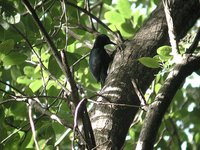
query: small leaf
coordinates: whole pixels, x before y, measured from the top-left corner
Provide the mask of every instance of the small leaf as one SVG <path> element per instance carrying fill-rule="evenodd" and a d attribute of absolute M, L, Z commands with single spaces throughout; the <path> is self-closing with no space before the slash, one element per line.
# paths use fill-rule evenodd
<path fill-rule="evenodd" d="M 132 10 L 131 9 L 131 5 L 129 1 L 127 0 L 118 0 L 117 7 L 117 8 L 119 11 L 121 15 L 123 15 L 124 18 L 129 19 L 131 18 L 131 14 Z"/>
<path fill-rule="evenodd" d="M 16 81 L 16 80 L 20 75 L 21 77 L 21 73 L 20 70 L 17 66 L 13 66 L 10 68 L 10 72 L 13 80 Z"/>
<path fill-rule="evenodd" d="M 118 31 L 119 29 L 120 31 L 123 36 L 123 37 L 128 38 L 132 37 L 133 36 L 135 31 L 134 30 L 133 26 L 131 22 L 127 22 L 122 24 L 118 27 Z"/>
<path fill-rule="evenodd" d="M 125 20 L 121 15 L 121 14 L 115 11 L 109 11 L 107 12 L 106 12 L 104 17 L 105 17 L 106 20 L 113 24 L 117 25 L 121 24 L 125 22 Z"/>
<path fill-rule="evenodd" d="M 157 49 L 157 53 L 162 56 L 170 56 L 171 51 L 171 47 L 169 46 L 162 46 Z"/>
<path fill-rule="evenodd" d="M 196 133 L 194 138 L 196 143 L 199 143 L 200 141 L 200 133 Z"/>
<path fill-rule="evenodd" d="M 42 81 L 40 80 L 36 80 L 29 85 L 29 86 L 33 92 L 35 92 L 40 89 L 40 88 L 42 85 Z"/>
<path fill-rule="evenodd" d="M 104 0 L 104 3 L 108 5 L 111 5 L 112 4 L 112 0 Z"/>
<path fill-rule="evenodd" d="M 158 82 L 155 86 L 155 93 L 157 94 L 159 91 L 162 85 L 159 83 Z"/>
<path fill-rule="evenodd" d="M 29 85 L 32 81 L 26 76 L 21 76 L 17 78 L 17 83 L 22 84 Z"/>
<path fill-rule="evenodd" d="M 26 59 L 28 57 L 23 54 L 15 52 L 13 52 L 3 58 L 3 60 L 2 60 L 4 64 L 4 66 L 15 65 L 17 65 L 23 63 Z"/>
<path fill-rule="evenodd" d="M 7 40 L 1 43 L 0 46 L 0 53 L 8 54 L 14 47 L 14 40 L 10 39 L 11 40 Z"/>
<path fill-rule="evenodd" d="M 61 70 L 53 56 L 51 56 L 49 60 L 48 68 L 51 73 L 56 77 L 59 78 L 62 74 L 62 70 Z"/>
<path fill-rule="evenodd" d="M 130 129 L 129 132 L 130 137 L 131 135 L 131 139 L 135 139 L 135 133 L 133 129 Z"/>
<path fill-rule="evenodd" d="M 140 63 L 141 63 L 145 66 L 149 68 L 159 68 L 159 63 L 157 59 L 149 57 L 143 57 L 138 59 Z"/>
<path fill-rule="evenodd" d="M 25 75 L 29 76 L 27 77 L 32 77 L 34 73 L 35 68 L 30 66 L 25 66 L 23 70 Z"/>

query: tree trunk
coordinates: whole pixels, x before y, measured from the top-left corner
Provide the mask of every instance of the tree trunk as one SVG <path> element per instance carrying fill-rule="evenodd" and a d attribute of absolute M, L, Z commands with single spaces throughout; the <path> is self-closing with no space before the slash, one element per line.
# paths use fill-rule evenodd
<path fill-rule="evenodd" d="M 145 92 L 152 82 L 159 69 L 151 69 L 146 67 L 138 62 L 138 58 L 145 57 L 153 57 L 156 53 L 157 48 L 161 46 L 169 43 L 168 40 L 167 24 L 166 22 L 165 15 L 162 3 L 157 7 L 157 8 L 151 15 L 144 25 L 136 34 L 133 40 L 124 42 L 118 49 L 111 67 L 111 71 L 108 76 L 105 85 L 102 89 L 100 93 L 102 96 L 98 97 L 97 100 L 99 102 L 134 105 L 139 106 L 140 102 L 136 94 L 135 93 L 134 88 L 131 82 L 132 79 L 137 80 L 139 87 L 144 94 Z M 129 128 L 138 110 L 138 107 L 131 107 L 119 105 L 109 104 L 111 105 L 105 105 L 95 104 L 93 108 L 90 113 L 91 121 L 96 141 L 97 148 L 102 150 L 107 149 L 111 149 L 116 150 L 121 149 L 123 145 Z M 175 0 L 173 13 L 175 18 L 174 22 L 177 34 L 177 39 L 180 40 L 194 24 L 200 15 L 200 4 L 199 0 Z"/>

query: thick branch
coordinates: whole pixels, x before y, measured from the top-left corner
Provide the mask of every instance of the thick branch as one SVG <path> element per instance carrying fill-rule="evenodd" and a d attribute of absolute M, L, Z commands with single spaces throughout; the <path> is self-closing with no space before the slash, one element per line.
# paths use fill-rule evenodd
<path fill-rule="evenodd" d="M 196 57 L 197 56 L 192 56 L 188 54 L 184 56 L 184 57 L 174 68 L 172 72 L 171 71 L 167 78 L 165 82 L 165 83 L 160 90 L 154 101 L 149 107 L 149 109 L 145 118 L 138 142 L 136 149 L 137 150 L 144 150 L 148 149 L 149 150 L 153 149 L 153 147 L 159 127 L 161 123 L 163 117 L 173 98 L 181 84 L 185 79 L 186 77 L 196 70 L 200 68 L 200 56 Z"/>
<path fill-rule="evenodd" d="M 169 44 L 168 36 L 167 31 L 167 27 L 164 10 L 164 9 L 161 3 L 158 8 L 154 11 L 148 20 L 140 30 L 136 34 L 133 40 L 125 42 L 122 50 L 118 50 L 115 56 L 111 67 L 111 71 L 108 76 L 105 85 L 102 90 L 101 94 L 106 97 L 110 100 L 110 102 L 136 105 L 140 105 L 140 103 L 137 95 L 135 94 L 133 86 L 130 81 L 133 79 L 138 80 L 138 85 L 142 92 L 145 92 L 152 82 L 158 70 L 152 69 L 147 68 L 138 62 L 137 59 L 144 56 L 153 57 L 156 53 L 157 48 L 163 45 Z M 123 146 L 126 135 L 138 109 L 136 108 L 126 108 L 118 106 L 103 106 L 95 105 L 95 106 L 91 113 L 92 119 L 92 123 L 94 130 L 96 141 L 99 149 L 119 149 Z M 177 37 L 178 42 L 187 32 L 194 24 L 200 15 L 200 5 L 198 0 L 180 0 L 176 0 L 174 5 L 175 9 L 173 12 L 174 16 L 174 24 L 176 29 Z M 103 97 L 99 97 L 96 101 L 107 101 Z"/>

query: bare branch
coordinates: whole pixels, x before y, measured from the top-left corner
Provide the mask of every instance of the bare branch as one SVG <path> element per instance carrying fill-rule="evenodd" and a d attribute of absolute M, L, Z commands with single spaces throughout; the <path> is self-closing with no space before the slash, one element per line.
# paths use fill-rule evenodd
<path fill-rule="evenodd" d="M 137 83 L 136 80 L 132 79 L 132 83 L 136 93 L 142 105 L 147 105 L 145 98 L 142 92 L 139 88 Z"/>
<path fill-rule="evenodd" d="M 168 32 L 170 40 L 170 42 L 172 49 L 172 55 L 175 56 L 178 54 L 180 54 L 177 42 L 176 30 L 175 29 L 173 18 L 171 8 L 173 4 L 172 5 L 172 1 L 168 0 L 163 0 L 163 3 L 166 17 L 168 28 Z"/>
<path fill-rule="evenodd" d="M 32 116 L 32 104 L 30 101 L 28 108 L 29 120 L 31 128 L 34 141 L 35 145 L 36 145 L 36 149 L 39 150 L 40 150 L 36 137 L 36 134 L 34 122 Z"/>
<path fill-rule="evenodd" d="M 90 119 L 87 112 L 86 106 L 83 103 L 81 111 L 79 112 L 78 117 L 77 119 L 81 119 L 83 124 L 83 130 L 84 132 L 85 138 L 87 145 L 89 148 L 90 149 L 96 146 L 94 137 L 93 132 L 91 125 Z M 72 99 L 76 107 L 78 107 L 79 103 L 79 98 L 78 89 L 74 80 L 68 64 L 67 62 L 67 58 L 64 51 L 61 51 L 61 57 L 63 64 L 66 69 L 67 73 L 67 78 L 70 84 L 71 88 Z"/>
<path fill-rule="evenodd" d="M 90 2 L 89 0 L 86 0 L 87 10 L 87 11 L 91 13 Z M 93 21 L 91 16 L 89 16 L 90 22 L 93 30 L 96 31 L 96 29 L 95 29 Z"/>
<path fill-rule="evenodd" d="M 88 102 L 95 103 L 93 104 L 103 105 L 116 106 L 124 107 L 137 108 L 142 108 L 143 107 L 147 105 L 132 105 L 124 104 L 120 104 L 108 102 L 108 103 L 97 101 L 92 100 L 88 99 Z"/>

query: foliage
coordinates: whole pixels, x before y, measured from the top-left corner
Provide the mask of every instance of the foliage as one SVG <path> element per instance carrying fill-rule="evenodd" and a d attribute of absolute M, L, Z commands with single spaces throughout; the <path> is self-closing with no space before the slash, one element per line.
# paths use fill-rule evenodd
<path fill-rule="evenodd" d="M 51 52 L 49 47 L 33 19 L 20 0 L 0 0 L 0 66 L 0 134 L 0 149 L 35 149 L 34 139 L 32 133 L 29 122 L 30 118 L 28 115 L 29 111 L 28 99 L 33 99 L 39 101 L 43 109 L 55 114 L 60 118 L 66 120 L 69 124 L 73 124 L 73 117 L 67 98 L 63 98 L 64 93 L 63 86 L 70 90 L 69 85 Z M 48 1 L 35 0 L 31 3 L 49 35 L 59 51 L 65 49 L 68 63 L 73 72 L 74 78 L 79 89 L 81 98 L 85 97 L 89 98 L 95 96 L 100 87 L 91 74 L 88 67 L 88 55 L 97 32 L 108 34 L 108 30 L 100 24 L 97 20 L 93 21 L 94 29 L 91 24 L 91 19 L 89 15 L 76 8 L 61 1 Z M 200 109 L 198 100 L 199 96 L 198 94 L 199 88 L 194 88 L 191 83 L 187 83 L 188 86 L 181 87 L 174 99 L 173 103 L 165 117 L 155 147 L 163 149 L 169 148 L 178 150 L 180 146 L 197 149 L 200 147 L 199 120 L 198 118 Z M 127 39 L 133 38 L 135 32 L 139 29 L 158 1 L 152 0 L 148 2 L 144 0 L 119 0 L 115 1 L 109 0 L 105 0 L 101 2 L 93 0 L 90 3 L 91 13 L 102 21 L 113 31 L 119 30 L 123 37 Z M 65 126 L 50 118 L 38 109 L 32 109 L 32 119 L 33 117 L 39 147 L 48 150 L 57 147 L 60 149 L 70 149 L 73 138 L 72 129 Z M 152 102 L 158 90 L 163 83 L 173 64 L 170 54 L 170 47 L 162 47 L 157 50 L 158 55 L 153 58 L 140 58 L 139 61 L 148 67 L 155 68 L 161 67 L 162 69 L 146 94 L 149 103 Z M 139 124 L 130 129 L 126 142 L 125 149 L 131 149 L 136 143 L 144 116 L 144 112 L 142 110 L 138 115 L 137 120 Z M 87 11 L 85 1 L 81 0 L 76 2 L 72 0 L 70 1 Z M 112 41 L 117 40 L 112 36 Z M 114 34 L 110 32 L 109 37 Z"/>

